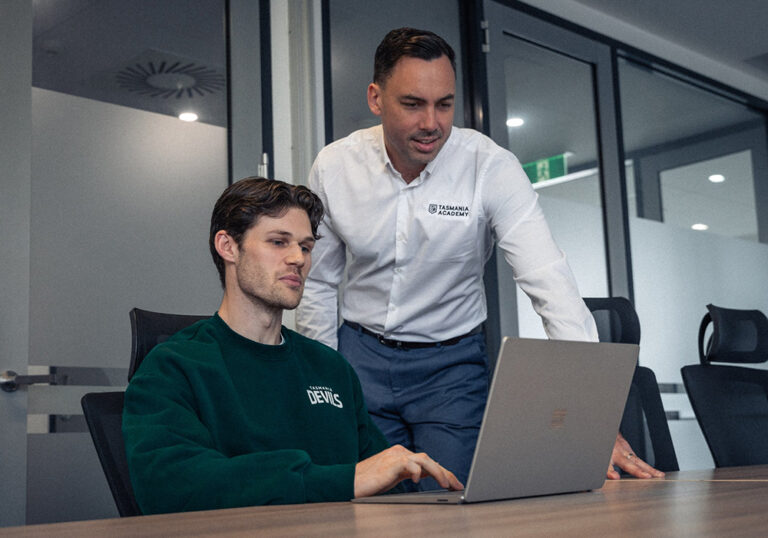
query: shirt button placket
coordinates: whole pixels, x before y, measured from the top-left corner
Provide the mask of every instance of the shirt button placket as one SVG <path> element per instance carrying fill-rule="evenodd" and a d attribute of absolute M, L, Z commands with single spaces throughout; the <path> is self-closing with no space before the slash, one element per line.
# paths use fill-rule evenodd
<path fill-rule="evenodd" d="M 409 216 L 408 203 L 408 188 L 402 188 L 398 195 L 397 205 L 396 228 L 394 231 L 394 264 L 392 278 L 392 285 L 390 293 L 390 302 L 387 314 L 387 320 L 385 324 L 385 328 L 395 327 L 399 322 L 397 318 L 397 307 L 401 293 L 401 278 L 403 270 L 402 264 L 405 258 L 405 245 L 406 229 Z"/>

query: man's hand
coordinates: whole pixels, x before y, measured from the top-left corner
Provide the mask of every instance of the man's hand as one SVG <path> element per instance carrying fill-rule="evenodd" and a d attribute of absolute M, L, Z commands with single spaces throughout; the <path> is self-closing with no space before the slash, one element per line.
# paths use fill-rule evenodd
<path fill-rule="evenodd" d="M 422 478 L 430 476 L 436 480 L 444 489 L 461 490 L 463 486 L 452 473 L 441 466 L 424 453 L 414 453 L 400 445 L 396 445 L 358 463 L 355 470 L 354 489 L 355 498 L 369 496 L 387 491 L 403 480 L 409 478 L 416 484 Z"/>
<path fill-rule="evenodd" d="M 660 478 L 666 475 L 662 472 L 652 467 L 635 455 L 629 444 L 619 432 L 616 440 L 607 472 L 607 479 L 619 479 L 620 475 L 614 468 L 614 464 L 631 475 L 638 478 Z"/>

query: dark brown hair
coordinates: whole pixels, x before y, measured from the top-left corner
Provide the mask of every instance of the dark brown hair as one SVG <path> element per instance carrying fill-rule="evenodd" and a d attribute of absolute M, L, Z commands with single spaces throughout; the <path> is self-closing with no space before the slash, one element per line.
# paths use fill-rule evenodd
<path fill-rule="evenodd" d="M 405 27 L 392 30 L 387 34 L 377 48 L 375 55 L 373 81 L 378 84 L 383 84 L 401 57 L 412 57 L 430 61 L 446 55 L 450 61 L 454 72 L 456 72 L 455 59 L 455 53 L 445 40 L 433 32 L 411 28 Z"/>
<path fill-rule="evenodd" d="M 277 180 L 271 180 L 261 177 L 248 177 L 235 182 L 224 191 L 215 204 L 211 218 L 209 241 L 209 247 L 223 287 L 225 283 L 224 261 L 215 249 L 215 237 L 218 231 L 225 230 L 235 241 L 240 248 L 246 231 L 254 226 L 262 215 L 274 218 L 279 217 L 291 208 L 303 209 L 309 217 L 313 237 L 319 240 L 318 227 L 323 215 L 324 209 L 321 201 L 317 195 L 306 187 L 293 185 Z"/>

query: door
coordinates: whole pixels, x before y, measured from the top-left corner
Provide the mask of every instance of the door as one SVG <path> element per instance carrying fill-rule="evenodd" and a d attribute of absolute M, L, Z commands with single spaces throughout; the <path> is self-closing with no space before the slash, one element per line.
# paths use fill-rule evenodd
<path fill-rule="evenodd" d="M 488 22 L 487 45 L 487 71 L 489 102 L 489 125 L 492 138 L 517 156 L 531 180 L 556 241 L 565 252 L 583 296 L 631 295 L 625 255 L 624 214 L 610 214 L 605 208 L 621 206 L 624 172 L 620 163 L 614 116 L 601 110 L 612 111 L 614 96 L 610 49 L 583 37 L 489 0 L 484 3 L 484 19 Z M 501 334 L 544 338 L 543 328 L 528 299 L 515 286 L 511 270 L 500 252 L 496 255 L 499 289 Z"/>
<path fill-rule="evenodd" d="M 180 313 L 214 313 L 222 294 L 207 246 L 211 206 L 228 182 L 227 60 L 225 34 L 225 0 L 170 0 L 166 2 L 79 1 L 31 2 L 0 2 L 0 49 L 20 51 L 0 60 L 3 90 L 0 154 L 3 170 L 0 200 L 3 236 L 0 321 L 0 371 L 56 375 L 60 383 L 26 385 L 13 392 L 0 391 L 0 471 L 0 526 L 31 524 L 118 516 L 83 418 L 79 400 L 85 392 L 124 389 L 131 345 L 128 312 L 133 307 Z M 182 112 L 197 112 L 198 122 L 184 123 L 177 117 Z"/>

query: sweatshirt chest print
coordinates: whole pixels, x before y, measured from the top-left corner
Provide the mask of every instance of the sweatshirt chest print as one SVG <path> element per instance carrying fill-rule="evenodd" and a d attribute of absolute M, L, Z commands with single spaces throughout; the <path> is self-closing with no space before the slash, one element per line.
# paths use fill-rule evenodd
<path fill-rule="evenodd" d="M 338 408 L 343 408 L 343 404 L 339 396 L 331 387 L 321 386 L 310 385 L 306 391 L 311 405 L 316 405 L 329 404 Z"/>
<path fill-rule="evenodd" d="M 444 203 L 430 202 L 427 207 L 428 213 L 431 215 L 435 215 L 458 218 L 468 217 L 470 210 L 469 206 L 461 204 L 460 202 L 450 202 Z"/>

